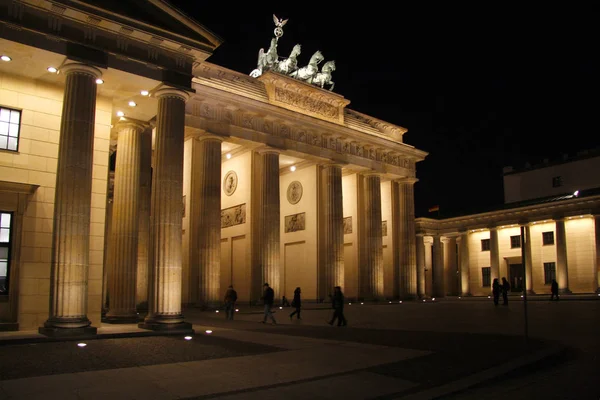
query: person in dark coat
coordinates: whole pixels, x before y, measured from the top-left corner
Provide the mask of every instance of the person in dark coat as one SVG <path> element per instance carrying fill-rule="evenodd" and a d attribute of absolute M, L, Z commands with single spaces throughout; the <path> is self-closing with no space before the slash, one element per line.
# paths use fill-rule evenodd
<path fill-rule="evenodd" d="M 344 296 L 339 285 L 334 288 L 334 293 L 332 297 L 332 308 L 334 309 L 334 313 L 331 320 L 328 323 L 332 326 L 337 318 L 338 321 L 337 326 L 347 326 L 347 321 L 343 313 L 344 303 Z"/>
<path fill-rule="evenodd" d="M 494 305 L 497 306 L 499 302 L 499 298 L 501 290 L 501 287 L 499 283 L 498 278 L 494 278 L 492 286 L 492 290 Z"/>
<path fill-rule="evenodd" d="M 504 276 L 502 279 L 502 284 L 501 288 L 503 299 L 503 305 L 508 305 L 508 291 L 509 293 L 511 287 L 510 284 Z"/>
<path fill-rule="evenodd" d="M 559 299 L 558 288 L 558 284 L 556 280 L 554 278 L 551 283 L 551 296 L 550 300 L 552 301 L 555 297 L 557 302 Z"/>
<path fill-rule="evenodd" d="M 291 305 L 296 309 L 289 316 L 291 321 L 294 315 L 297 315 L 297 319 L 301 319 L 300 315 L 301 309 L 301 291 L 300 287 L 297 287 L 294 292 L 294 296 Z"/>
<path fill-rule="evenodd" d="M 229 285 L 224 298 L 226 315 L 226 319 L 231 320 L 233 320 L 234 311 L 235 307 L 235 304 L 237 300 L 237 293 L 234 289 L 232 285 Z"/>
<path fill-rule="evenodd" d="M 268 318 L 271 318 L 273 324 L 276 324 L 276 321 L 273 315 L 272 308 L 274 300 L 274 290 L 270 287 L 268 283 L 263 284 L 264 290 L 262 298 L 264 304 L 264 318 L 262 323 L 266 323 Z"/>

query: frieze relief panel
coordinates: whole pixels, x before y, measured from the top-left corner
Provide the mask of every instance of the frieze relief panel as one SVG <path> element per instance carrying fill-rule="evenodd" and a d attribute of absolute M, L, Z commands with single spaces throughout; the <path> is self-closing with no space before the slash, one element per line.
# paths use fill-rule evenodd
<path fill-rule="evenodd" d="M 382 221 L 382 236 L 387 236 L 387 221 Z"/>
<path fill-rule="evenodd" d="M 225 209 L 221 210 L 221 228 L 225 228 L 246 223 L 246 203 L 238 205 Z"/>
<path fill-rule="evenodd" d="M 344 234 L 351 234 L 352 232 L 352 216 L 343 218 L 343 230 Z"/>
<path fill-rule="evenodd" d="M 305 213 L 294 214 L 293 215 L 285 216 L 285 233 L 294 232 L 298 231 L 305 230 Z"/>

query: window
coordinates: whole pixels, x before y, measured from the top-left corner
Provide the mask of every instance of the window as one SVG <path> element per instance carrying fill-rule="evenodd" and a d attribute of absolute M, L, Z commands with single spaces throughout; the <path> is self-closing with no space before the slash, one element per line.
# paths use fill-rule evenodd
<path fill-rule="evenodd" d="M 481 242 L 481 251 L 490 251 L 490 239 L 482 239 Z"/>
<path fill-rule="evenodd" d="M 521 246 L 521 239 L 520 235 L 515 235 L 517 236 L 511 236 L 510 238 L 511 244 L 511 248 L 520 248 Z"/>
<path fill-rule="evenodd" d="M 562 178 L 561 176 L 557 176 L 552 178 L 552 187 L 561 187 L 562 185 Z"/>
<path fill-rule="evenodd" d="M 544 264 L 544 278 L 545 284 L 551 284 L 552 280 L 556 279 L 556 267 L 555 262 L 547 262 L 545 263 Z"/>
<path fill-rule="evenodd" d="M 544 232 L 542 233 L 543 237 L 543 245 L 554 245 L 554 232 L 552 231 L 548 231 L 550 232 Z"/>
<path fill-rule="evenodd" d="M 9 261 L 11 237 L 11 221 L 12 213 L 0 212 L 0 295 L 4 295 L 8 294 Z"/>
<path fill-rule="evenodd" d="M 491 285 L 491 267 L 483 267 L 482 270 L 482 286 L 485 287 L 490 287 Z"/>
<path fill-rule="evenodd" d="M 0 150 L 18 151 L 18 143 L 20 128 L 21 112 L 17 110 L 9 109 L 10 108 L 0 107 Z"/>

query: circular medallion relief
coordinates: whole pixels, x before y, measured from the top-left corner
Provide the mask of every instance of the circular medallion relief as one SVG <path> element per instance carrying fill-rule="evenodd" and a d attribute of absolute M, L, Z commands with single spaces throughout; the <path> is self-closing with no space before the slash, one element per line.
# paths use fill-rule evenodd
<path fill-rule="evenodd" d="M 287 191 L 287 198 L 290 204 L 297 204 L 300 200 L 302 196 L 303 192 L 303 188 L 300 182 L 296 181 L 294 181 L 289 184 Z"/>
<path fill-rule="evenodd" d="M 224 192 L 227 196 L 231 196 L 235 191 L 237 187 L 238 179 L 236 172 L 232 170 L 227 172 L 224 178 L 223 183 L 223 190 Z"/>

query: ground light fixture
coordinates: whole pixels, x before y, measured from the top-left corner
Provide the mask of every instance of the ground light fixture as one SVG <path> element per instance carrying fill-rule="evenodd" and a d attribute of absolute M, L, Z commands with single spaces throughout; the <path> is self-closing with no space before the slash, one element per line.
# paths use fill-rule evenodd
<path fill-rule="evenodd" d="M 211 330 L 206 330 L 205 333 L 209 335 L 213 333 L 213 331 Z"/>
<path fill-rule="evenodd" d="M 83 342 L 79 342 L 78 344 L 77 342 L 77 346 L 81 348 L 86 347 L 87 345 L 87 344 Z"/>
<path fill-rule="evenodd" d="M 184 339 L 187 340 L 191 340 L 192 338 L 192 336 L 185 336 Z"/>

